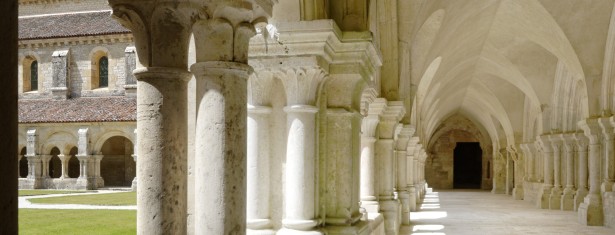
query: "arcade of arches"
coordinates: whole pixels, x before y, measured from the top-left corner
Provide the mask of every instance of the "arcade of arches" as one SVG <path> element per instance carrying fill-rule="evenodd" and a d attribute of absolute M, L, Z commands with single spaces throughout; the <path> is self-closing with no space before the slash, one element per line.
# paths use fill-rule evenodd
<path fill-rule="evenodd" d="M 19 126 L 19 139 L 20 153 L 18 157 L 19 166 L 18 171 L 20 189 L 95 189 L 103 187 L 131 187 L 136 190 L 136 155 L 134 151 L 134 123 L 107 123 L 103 126 L 93 125 L 86 123 L 67 124 L 60 126 L 49 124 L 41 124 L 35 125 L 24 123 Z"/>
<path fill-rule="evenodd" d="M 139 153 L 137 180 L 138 199 L 137 230 L 141 234 L 398 234 L 401 226 L 411 224 L 410 214 L 431 188 L 477 187 L 525 201 L 545 210 L 561 210 L 578 215 L 579 226 L 615 226 L 615 0 L 478 0 L 458 1 L 436 0 L 282 0 L 155 1 L 109 0 L 114 19 L 131 30 L 140 65 L 134 72 L 137 82 L 137 122 L 135 152 Z M 88 173 L 98 178 L 98 157 L 105 148 L 102 142 L 85 153 L 91 157 Z M 459 184 L 455 172 L 466 166 L 458 161 L 472 161 L 473 178 Z M 62 145 L 54 152 L 39 138 L 45 154 L 68 157 Z M 111 148 L 127 162 L 126 140 L 122 150 Z M 77 158 L 82 154 L 81 129 L 78 133 Z M 55 175 L 57 160 L 49 160 L 50 167 Z M 60 168 L 70 170 L 70 160 Z M 113 180 L 125 185 L 127 178 Z"/>

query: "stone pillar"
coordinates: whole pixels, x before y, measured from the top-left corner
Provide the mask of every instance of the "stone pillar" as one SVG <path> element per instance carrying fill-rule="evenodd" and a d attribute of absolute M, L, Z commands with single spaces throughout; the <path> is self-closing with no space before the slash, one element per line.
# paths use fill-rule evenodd
<path fill-rule="evenodd" d="M 383 114 L 378 128 L 380 138 L 376 143 L 376 159 L 378 166 L 379 177 L 378 182 L 380 187 L 378 188 L 380 206 L 385 219 L 385 231 L 389 234 L 396 234 L 400 226 L 400 206 L 399 201 L 394 198 L 394 181 L 395 176 L 394 165 L 394 158 L 395 140 L 401 129 L 399 122 L 405 113 L 404 107 L 402 102 L 394 101 L 389 101 L 388 105 Z"/>
<path fill-rule="evenodd" d="M 417 201 L 416 191 L 417 191 L 415 182 L 416 166 L 416 160 L 417 156 L 415 155 L 416 147 L 419 141 L 419 138 L 415 136 L 415 137 L 410 138 L 407 149 L 407 169 L 406 174 L 408 186 L 410 211 L 417 211 Z"/>
<path fill-rule="evenodd" d="M 501 148 L 498 150 L 494 150 L 494 155 L 492 164 L 493 172 L 492 179 L 493 177 L 493 182 L 492 193 L 497 194 L 504 194 L 508 193 L 507 190 L 507 178 L 508 173 L 507 168 L 507 164 L 508 154 L 506 148 Z"/>
<path fill-rule="evenodd" d="M 247 212 L 246 216 L 247 220 L 247 234 L 273 234 L 270 207 L 270 160 L 271 156 L 270 149 L 271 115 L 272 111 L 270 98 L 274 79 L 270 70 L 266 69 L 260 69 L 255 71 L 250 77 L 248 81 L 248 93 L 247 152 Z"/>
<path fill-rule="evenodd" d="M 247 222 L 248 234 L 273 234 L 272 226 L 272 222 L 270 218 L 270 159 L 270 141 L 269 137 L 270 129 L 270 120 L 271 108 L 266 106 L 255 106 L 249 105 L 248 107 L 247 162 Z"/>
<path fill-rule="evenodd" d="M 95 189 L 96 187 L 95 183 L 91 180 L 90 175 L 92 174 L 90 170 L 90 165 L 91 159 L 89 155 L 81 155 L 79 154 L 75 156 L 78 158 L 80 165 L 80 174 L 77 180 L 78 188 L 83 189 L 92 190 L 90 189 Z"/>
<path fill-rule="evenodd" d="M 328 107 L 326 113 L 326 125 L 320 124 L 321 128 L 326 128 L 326 144 L 321 145 L 325 150 L 326 157 L 319 159 L 321 164 L 319 170 L 319 176 L 325 179 L 319 186 L 321 194 L 321 199 L 318 205 L 324 208 L 326 231 L 327 234 L 359 234 L 368 224 L 357 224 L 362 216 L 359 210 L 360 198 L 360 140 L 361 114 L 353 110 L 348 110 L 341 108 L 334 108 Z M 322 167 L 323 162 L 326 167 Z"/>
<path fill-rule="evenodd" d="M 406 175 L 409 169 L 407 167 L 408 155 L 407 150 L 409 141 L 415 131 L 414 127 L 410 125 L 404 125 L 404 126 L 399 134 L 399 137 L 396 144 L 397 153 L 397 161 L 395 165 L 397 166 L 396 172 L 397 176 L 396 186 L 398 197 L 402 205 L 401 218 L 401 223 L 404 225 L 410 225 L 410 194 L 408 186 L 407 176 Z"/>
<path fill-rule="evenodd" d="M 45 179 L 50 178 L 49 171 L 49 164 L 50 160 L 52 157 L 52 155 L 40 155 L 41 157 L 42 173 L 41 178 Z"/>
<path fill-rule="evenodd" d="M 526 175 L 524 170 L 525 168 L 525 160 L 528 155 L 520 154 L 516 146 L 509 146 L 508 149 L 511 157 L 514 162 L 514 187 L 512 191 L 512 195 L 515 200 L 523 200 L 524 196 L 524 191 L 523 184 L 525 176 Z"/>
<path fill-rule="evenodd" d="M 514 154 L 510 148 L 511 147 L 507 147 L 506 152 L 506 194 L 508 195 L 512 195 L 512 193 L 514 186 L 514 171 L 515 165 Z"/>
<path fill-rule="evenodd" d="M 378 180 L 377 163 L 375 157 L 375 143 L 377 140 L 377 127 L 380 120 L 380 116 L 386 107 L 386 100 L 382 98 L 378 98 L 371 103 L 369 105 L 367 116 L 363 118 L 361 132 L 362 132 L 361 143 L 361 169 L 360 177 L 361 184 L 360 188 L 361 202 L 361 206 L 365 208 L 368 213 L 379 213 L 380 209 L 378 199 Z"/>
<path fill-rule="evenodd" d="M 574 211 L 578 211 L 580 205 L 584 200 L 588 193 L 588 158 L 587 160 L 588 152 L 588 139 L 582 134 L 578 133 L 573 135 L 576 143 L 577 158 L 578 174 L 578 188 L 574 197 Z"/>
<path fill-rule="evenodd" d="M 137 151 L 144 156 L 137 163 L 137 176 L 139 181 L 137 187 L 137 234 L 187 234 L 187 85 L 191 75 L 187 70 L 188 46 L 195 17 L 201 9 L 206 7 L 187 2 L 166 1 L 158 2 L 137 2 L 130 0 L 109 0 L 115 18 L 124 26 L 132 30 L 139 61 L 143 67 L 134 71 L 137 82 L 137 122 L 139 126 L 137 130 Z M 239 227 L 237 231 L 245 231 L 244 227 Z M 209 232 L 223 234 L 213 229 Z M 221 193 L 214 188 L 215 193 Z"/>
<path fill-rule="evenodd" d="M 584 202 L 580 204 L 578 211 L 579 222 L 584 225 L 599 226 L 603 225 L 604 215 L 602 205 L 602 197 L 600 191 L 600 157 L 601 145 L 600 141 L 601 137 L 601 130 L 599 125 L 597 119 L 586 119 L 578 123 L 578 126 L 583 130 L 585 135 L 589 140 L 589 188 L 588 195 L 584 198 Z"/>
<path fill-rule="evenodd" d="M 0 20 L 0 28 L 2 28 L 2 35 L 0 38 L 0 48 L 2 52 L 0 55 L 0 71 L 2 71 L 4 77 L 0 91 L 0 108 L 3 112 L 0 116 L 0 126 L 2 126 L 2 135 L 0 135 L 0 148 L 8 158 L 4 158 L 0 166 L 0 187 L 2 190 L 0 193 L 0 215 L 2 215 L 2 222 L 0 222 L 0 234 L 18 234 L 18 194 L 17 190 L 18 186 L 18 180 L 16 179 L 15 156 L 19 153 L 17 152 L 18 140 L 18 112 L 17 97 L 18 77 L 17 72 L 18 64 L 17 60 L 18 56 L 17 50 L 18 8 L 18 0 L 6 0 L 0 2 L 0 12 L 2 16 L 2 20 Z"/>
<path fill-rule="evenodd" d="M 134 165 L 138 166 L 137 158 L 138 156 L 138 141 L 136 137 L 137 135 L 137 129 L 135 128 L 134 132 L 135 142 L 134 140 L 133 154 L 131 155 L 136 164 Z M 138 182 L 138 178 L 136 174 L 132 182 L 131 187 L 132 191 L 137 191 Z M 138 168 L 136 171 L 138 172 Z"/>
<path fill-rule="evenodd" d="M 574 157 L 575 147 L 576 143 L 572 134 L 563 134 L 561 136 L 563 143 L 563 149 L 566 153 L 562 156 L 565 156 L 565 161 L 566 179 L 565 188 L 561 197 L 561 210 L 574 210 L 574 197 L 575 193 L 574 174 Z"/>
<path fill-rule="evenodd" d="M 59 153 L 58 157 L 61 161 L 62 170 L 61 177 L 59 177 L 63 179 L 65 178 L 69 178 L 68 175 L 68 160 L 70 157 L 70 155 L 60 154 Z"/>
<path fill-rule="evenodd" d="M 418 205 L 421 201 L 421 194 L 422 190 L 420 184 L 420 175 L 419 177 L 420 171 L 420 163 L 419 163 L 421 151 L 422 151 L 422 144 L 417 144 L 415 148 L 413 165 L 413 170 L 412 172 L 413 176 L 413 180 L 415 187 L 415 192 L 416 190 L 415 197 Z"/>
<path fill-rule="evenodd" d="M 614 141 L 615 133 L 613 128 L 615 124 L 615 122 L 612 124 L 611 120 L 615 120 L 611 117 L 609 118 L 598 118 L 599 122 L 601 129 L 602 127 L 603 157 L 602 161 L 603 167 L 602 183 L 601 186 L 602 192 L 609 192 L 613 191 L 613 185 L 615 182 L 615 143 Z"/>
<path fill-rule="evenodd" d="M 561 172 L 562 166 L 561 162 L 562 154 L 561 156 L 562 150 L 562 146 L 561 139 L 559 135 L 550 135 L 549 137 L 551 144 L 552 149 L 553 147 L 553 163 L 552 161 L 554 180 L 554 184 L 549 198 L 549 208 L 559 210 L 561 205 L 562 186 L 561 181 Z"/>
<path fill-rule="evenodd" d="M 91 175 L 93 179 L 91 179 L 92 182 L 95 188 L 105 187 L 104 186 L 104 180 L 101 176 L 101 160 L 103 159 L 104 155 L 93 155 L 90 162 L 89 166 L 92 171 Z"/>
<path fill-rule="evenodd" d="M 196 98 L 195 169 L 195 212 L 194 221 L 196 233 L 219 234 L 242 233 L 246 230 L 246 196 L 247 138 L 247 79 L 254 70 L 247 63 L 249 39 L 256 34 L 253 23 L 266 23 L 266 18 L 260 16 L 256 9 L 263 9 L 267 7 L 254 6 L 250 3 L 241 4 L 234 1 L 213 1 L 205 3 L 204 11 L 193 27 L 196 50 L 196 63 L 190 67 L 196 78 Z M 270 1 L 262 1 L 261 3 L 274 4 Z"/>
<path fill-rule="evenodd" d="M 544 166 L 543 175 L 544 178 L 543 183 L 543 187 L 539 194 L 539 198 L 537 201 L 538 206 L 543 209 L 547 209 L 551 207 L 549 205 L 551 192 L 553 188 L 553 148 L 551 145 L 550 139 L 546 136 L 539 136 L 538 139 L 543 155 L 543 161 L 544 159 L 543 168 Z"/>

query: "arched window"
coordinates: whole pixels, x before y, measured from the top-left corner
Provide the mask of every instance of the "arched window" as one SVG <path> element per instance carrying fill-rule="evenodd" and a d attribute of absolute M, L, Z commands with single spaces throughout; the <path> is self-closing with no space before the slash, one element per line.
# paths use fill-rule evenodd
<path fill-rule="evenodd" d="M 99 60 L 99 87 L 107 87 L 108 85 L 108 59 L 106 56 L 102 56 Z"/>
<path fill-rule="evenodd" d="M 38 90 L 38 62 L 35 60 L 31 62 L 30 69 L 30 91 L 34 91 Z"/>

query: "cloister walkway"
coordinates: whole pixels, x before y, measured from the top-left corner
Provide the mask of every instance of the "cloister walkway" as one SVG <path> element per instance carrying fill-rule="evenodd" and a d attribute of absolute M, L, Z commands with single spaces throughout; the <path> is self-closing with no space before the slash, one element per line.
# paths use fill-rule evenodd
<path fill-rule="evenodd" d="M 556 234 L 560 235 L 571 234 L 589 234 L 593 235 L 600 234 L 615 234 L 615 229 L 604 227 L 593 227 L 583 226 L 578 223 L 576 212 L 538 209 L 529 202 L 514 200 L 509 196 L 498 194 L 492 194 L 488 191 L 478 190 L 441 190 L 427 194 L 420 210 L 411 214 L 412 225 L 403 227 L 401 234 L 408 235 L 430 234 L 435 235 L 441 234 L 452 235 L 471 234 L 475 235 L 480 234 L 542 234 Z"/>

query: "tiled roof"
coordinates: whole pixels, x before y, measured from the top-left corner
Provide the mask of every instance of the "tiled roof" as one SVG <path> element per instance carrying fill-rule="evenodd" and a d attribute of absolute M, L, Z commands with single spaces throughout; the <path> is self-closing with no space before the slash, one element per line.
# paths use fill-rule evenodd
<path fill-rule="evenodd" d="M 120 97 L 95 97 L 91 98 L 77 98 L 64 100 L 42 99 L 31 100 L 23 99 L 19 99 L 19 123 L 55 123 L 78 122 L 113 122 L 136 121 L 136 98 Z"/>
<path fill-rule="evenodd" d="M 30 17 L 19 17 L 19 40 L 40 39 L 57 38 L 100 35 L 119 34 L 130 33 L 130 30 L 126 29 L 115 20 L 111 18 L 111 11 L 101 11 L 97 12 L 88 12 L 68 14 L 36 16 Z"/>

